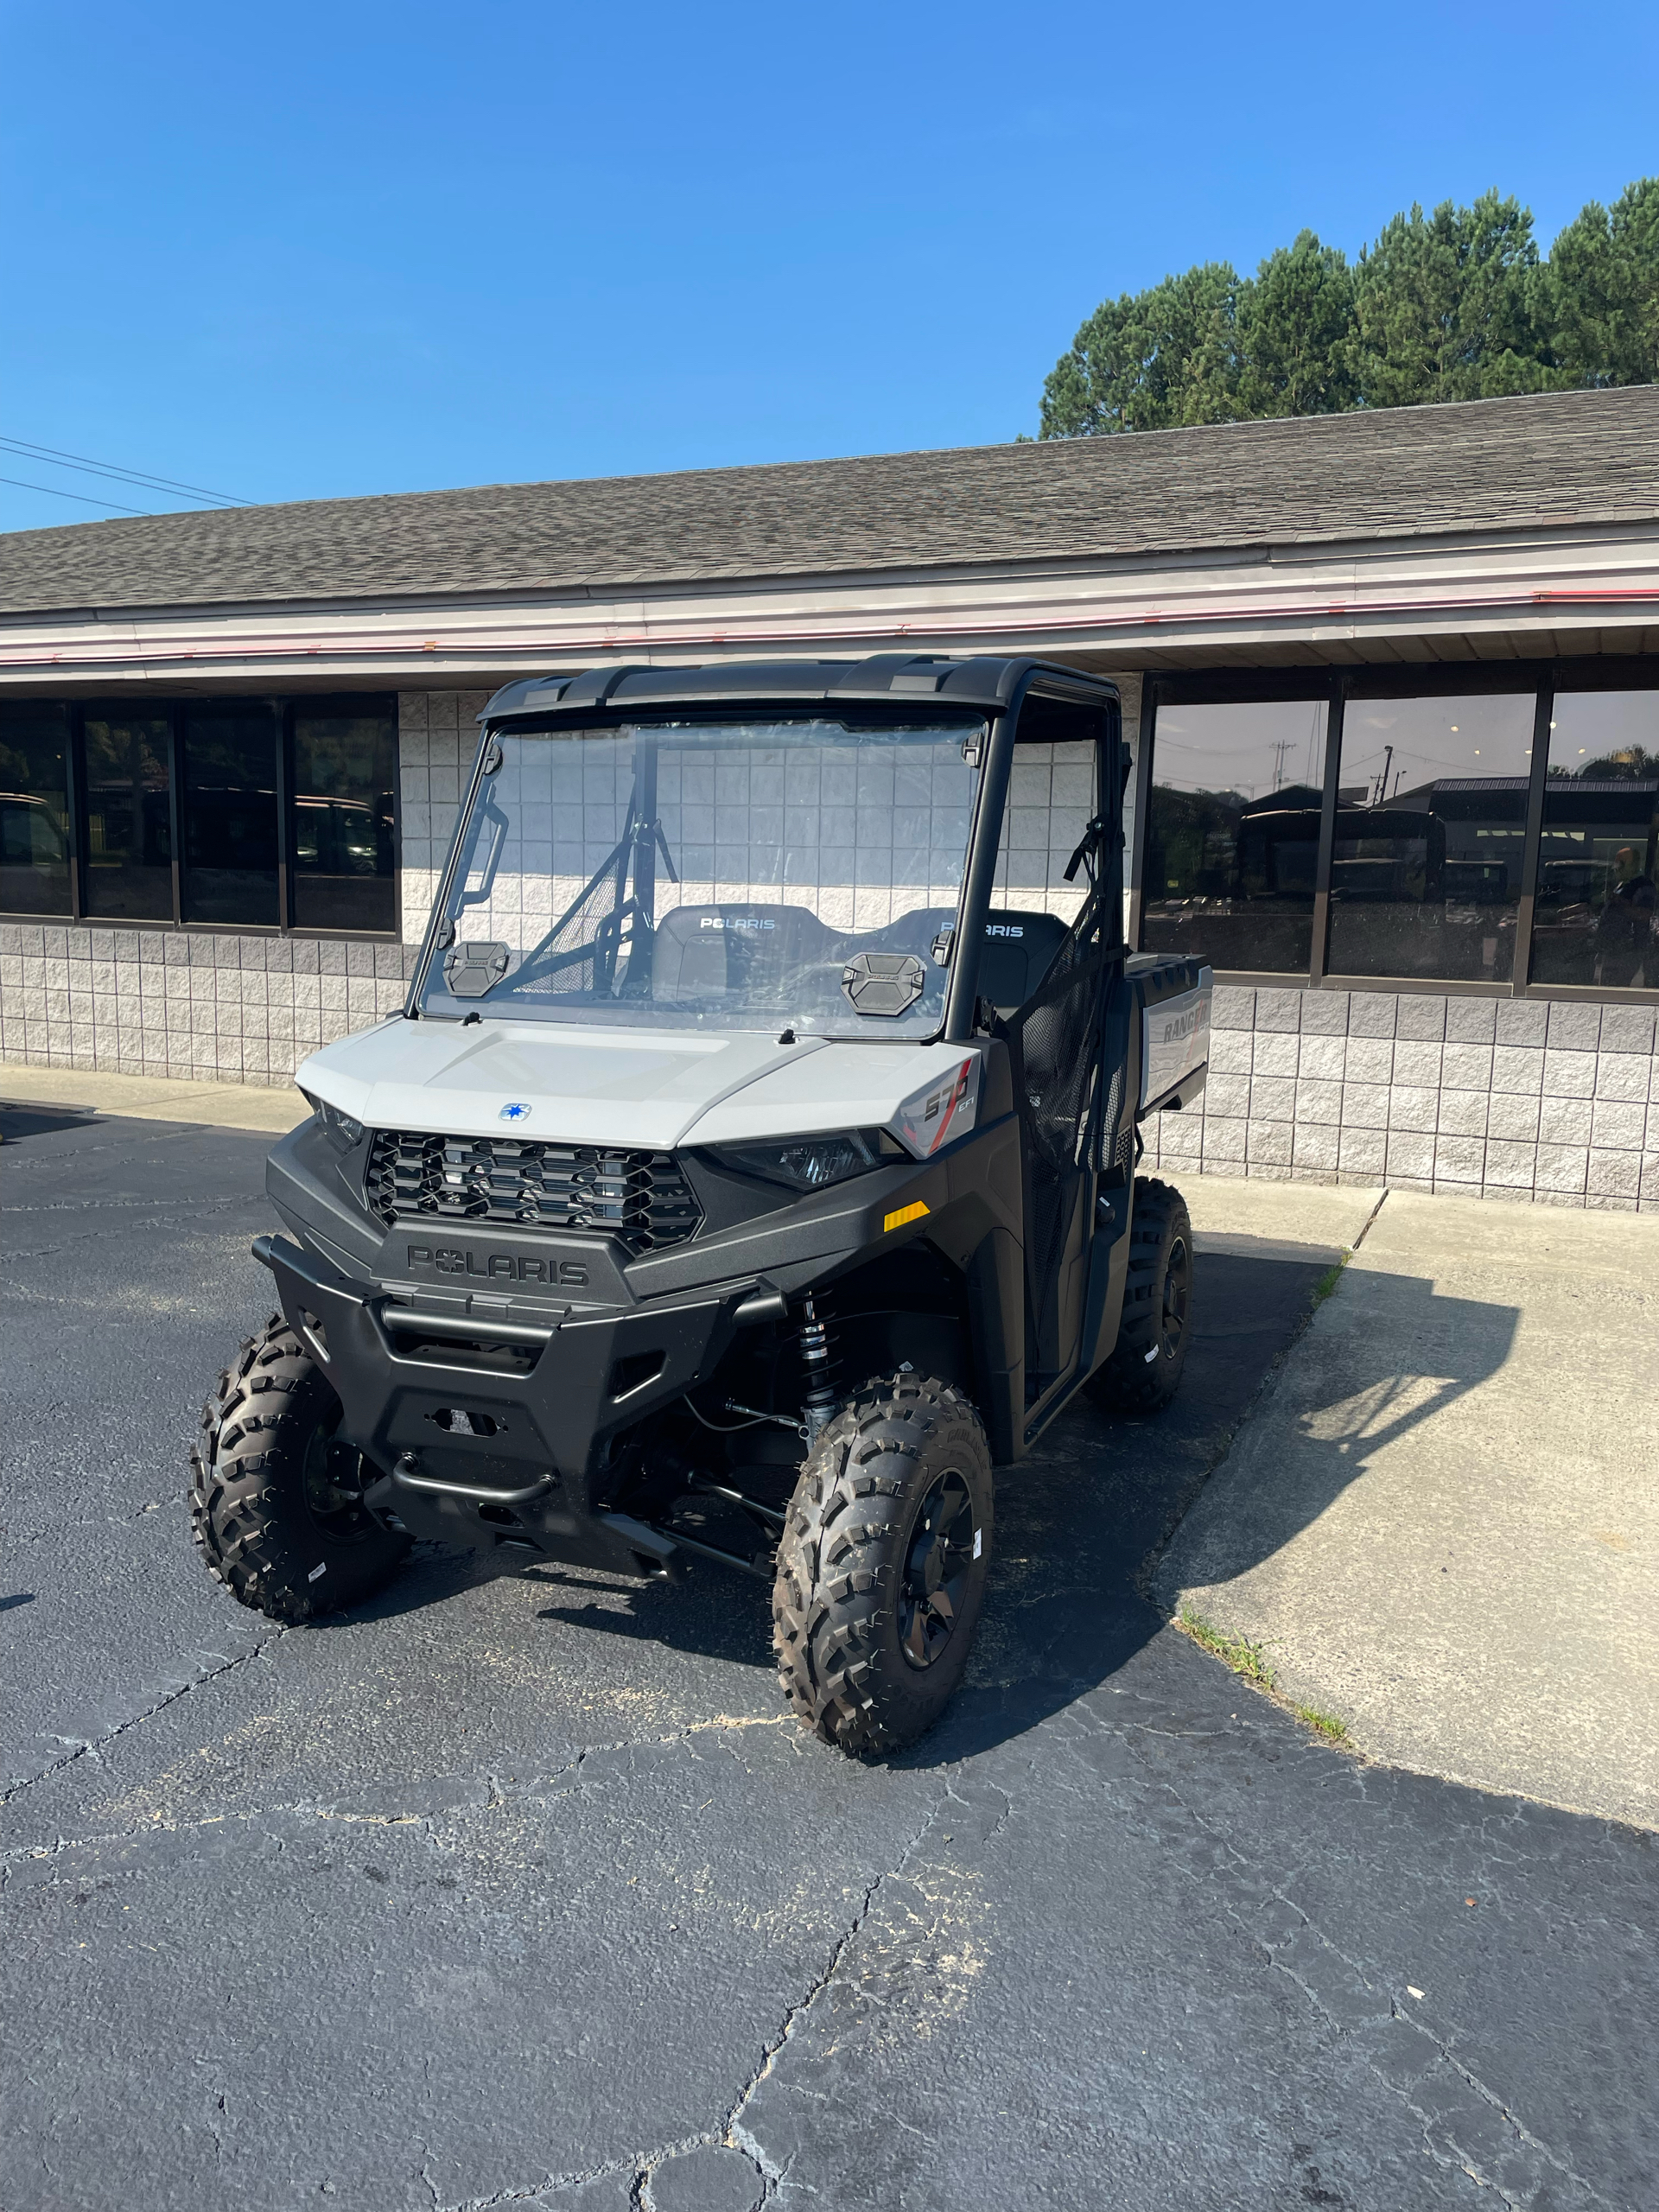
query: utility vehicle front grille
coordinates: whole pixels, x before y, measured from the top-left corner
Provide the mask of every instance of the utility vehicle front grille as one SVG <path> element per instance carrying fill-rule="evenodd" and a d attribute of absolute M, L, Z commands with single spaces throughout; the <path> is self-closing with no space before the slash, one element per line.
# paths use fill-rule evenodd
<path fill-rule="evenodd" d="M 372 1209 L 388 1227 L 398 1217 L 430 1217 L 609 1232 L 636 1255 L 685 1242 L 700 1224 L 700 1209 L 672 1154 L 552 1143 L 380 1131 L 372 1140 L 365 1195 Z"/>

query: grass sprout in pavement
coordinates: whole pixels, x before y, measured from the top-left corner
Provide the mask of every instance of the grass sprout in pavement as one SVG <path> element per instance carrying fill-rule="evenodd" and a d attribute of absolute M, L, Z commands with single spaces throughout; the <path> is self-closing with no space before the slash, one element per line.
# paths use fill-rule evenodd
<path fill-rule="evenodd" d="M 1263 1645 L 1242 1635 L 1225 1632 L 1198 1613 L 1183 1607 L 1174 1624 L 1234 1672 L 1286 1708 L 1323 1740 L 1333 1745 L 1349 1747 L 1346 1724 L 1338 1717 L 1296 1702 L 1279 1692 L 1276 1678 Z M 1332 1269 L 1333 1278 L 1341 1270 Z"/>

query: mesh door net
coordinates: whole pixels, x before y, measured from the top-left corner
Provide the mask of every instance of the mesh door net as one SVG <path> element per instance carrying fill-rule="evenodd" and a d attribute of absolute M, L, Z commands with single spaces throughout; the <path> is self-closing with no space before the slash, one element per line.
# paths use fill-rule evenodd
<path fill-rule="evenodd" d="M 997 1026 L 1014 1054 L 1020 1109 L 1027 1135 L 1026 1238 L 1028 1302 L 1036 1329 L 1039 1358 L 1028 1365 L 1028 1375 L 1064 1363 L 1069 1348 L 1045 1341 L 1044 1319 L 1055 1312 L 1056 1278 L 1063 1262 L 1084 1171 L 1102 1166 L 1099 1153 L 1117 1118 L 1122 1071 L 1116 1069 L 1105 1086 L 1100 1084 L 1103 1014 L 1116 945 L 1106 944 L 1101 901 L 1091 897 L 1031 1001 Z"/>

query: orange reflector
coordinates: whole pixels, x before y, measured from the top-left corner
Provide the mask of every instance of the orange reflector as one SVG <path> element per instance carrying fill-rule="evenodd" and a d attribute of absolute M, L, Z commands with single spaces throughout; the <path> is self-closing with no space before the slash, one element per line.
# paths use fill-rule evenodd
<path fill-rule="evenodd" d="M 884 1233 L 891 1231 L 927 1215 L 931 1210 L 925 1202 L 917 1201 L 886 1215 L 884 1222 Z"/>

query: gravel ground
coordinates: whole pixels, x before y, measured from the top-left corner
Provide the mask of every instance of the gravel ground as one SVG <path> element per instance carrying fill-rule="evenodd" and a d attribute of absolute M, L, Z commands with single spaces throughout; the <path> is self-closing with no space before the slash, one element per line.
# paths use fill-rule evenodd
<path fill-rule="evenodd" d="M 268 1222 L 260 1136 L 30 1109 L 3 1122 L 5 1567 L 0 1604 L 6 1732 L 0 2044 L 5 2212 L 278 2212 L 332 2198 L 359 2212 L 531 2202 L 563 2212 L 745 2212 L 753 2205 L 1245 2212 L 1274 2206 L 1642 2208 L 1655 2202 L 1654 1841 L 1642 1832 L 1357 1760 L 1319 1744 L 1157 1618 L 1135 1580 L 1302 1321 L 1329 1252 L 1246 1229 L 1203 1253 L 1199 1332 L 1182 1401 L 1156 1424 L 1073 1414 L 999 1493 L 998 1558 L 971 1677 L 943 1726 L 901 1759 L 859 1766 L 803 1738 L 780 1712 L 762 1592 L 710 1567 L 676 1591 L 543 1567 L 499 1580 L 431 1553 L 372 1609 L 289 1632 L 237 1609 L 197 1565 L 184 1528 L 183 1459 L 206 1384 L 270 1301 L 246 1244 Z"/>

